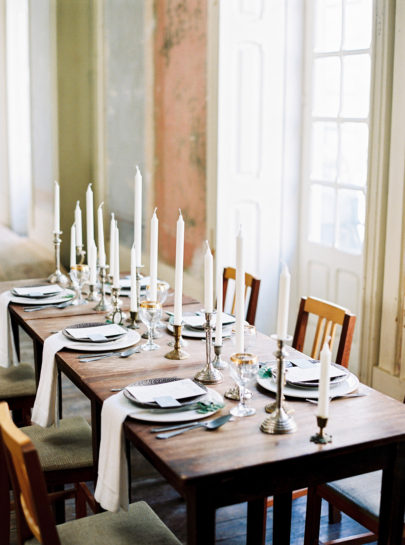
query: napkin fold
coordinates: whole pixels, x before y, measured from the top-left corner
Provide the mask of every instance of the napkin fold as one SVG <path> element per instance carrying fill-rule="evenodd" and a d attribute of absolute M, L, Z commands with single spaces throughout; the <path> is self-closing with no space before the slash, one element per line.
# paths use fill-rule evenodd
<path fill-rule="evenodd" d="M 11 292 L 9 290 L 4 292 L 0 296 L 0 366 L 9 367 L 16 361 L 15 354 L 14 340 L 11 334 L 11 328 L 10 317 L 8 309 L 8 306 L 12 298 Z"/>

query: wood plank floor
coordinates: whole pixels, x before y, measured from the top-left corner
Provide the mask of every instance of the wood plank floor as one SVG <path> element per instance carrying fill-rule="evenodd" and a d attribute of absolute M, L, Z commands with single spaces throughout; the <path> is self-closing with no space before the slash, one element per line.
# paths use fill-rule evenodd
<path fill-rule="evenodd" d="M 185 505 L 182 499 L 166 482 L 143 457 L 132 449 L 131 457 L 133 481 L 131 489 L 132 501 L 145 500 L 182 542 L 186 544 L 186 512 Z M 241 545 L 245 543 L 246 531 L 246 503 L 232 506 L 217 510 L 216 543 L 222 545 Z M 341 523 L 328 525 L 327 505 L 324 501 L 322 512 L 320 537 L 322 541 L 363 533 L 365 529 L 344 515 Z M 64 376 L 63 385 L 63 398 L 64 416 L 80 414 L 90 418 L 90 407 L 87 399 Z M 306 497 L 296 499 L 293 504 L 291 545 L 302 545 L 304 536 Z M 22 334 L 22 344 L 24 361 L 32 361 L 32 350 L 30 341 Z M 266 543 L 272 543 L 272 509 L 269 508 L 267 522 L 267 538 Z M 10 545 L 16 545 L 15 528 L 15 522 L 13 517 L 12 526 L 12 533 Z M 67 519 L 72 520 L 73 516 L 73 506 L 70 502 L 67 507 Z"/>

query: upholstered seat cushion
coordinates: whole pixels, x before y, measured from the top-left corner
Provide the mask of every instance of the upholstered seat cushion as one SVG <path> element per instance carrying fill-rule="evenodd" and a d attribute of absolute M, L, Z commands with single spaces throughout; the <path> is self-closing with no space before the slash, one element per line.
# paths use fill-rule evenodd
<path fill-rule="evenodd" d="M 83 417 L 69 417 L 61 420 L 59 427 L 52 426 L 46 429 L 36 425 L 21 428 L 24 433 L 29 436 L 37 450 L 43 470 L 46 471 L 70 469 L 93 466 L 92 445 L 92 435 L 91 428 L 87 422 Z"/>
<path fill-rule="evenodd" d="M 82 545 L 86 543 L 100 545 L 181 545 L 179 541 L 145 502 L 138 502 L 130 505 L 128 512 L 110 513 L 106 512 L 72 521 L 57 526 L 58 532 L 62 545 Z M 25 542 L 25 545 L 39 545 L 38 541 L 34 538 Z"/>
<path fill-rule="evenodd" d="M 34 371 L 31 365 L 22 363 L 22 364 L 5 368 L 0 365 L 0 400 L 6 400 L 11 398 L 35 395 L 36 389 Z"/>
<path fill-rule="evenodd" d="M 378 518 L 379 514 L 381 486 L 382 473 L 381 470 L 356 476 L 329 483 L 327 486 L 341 494 L 358 505 L 366 512 L 374 517 Z"/>

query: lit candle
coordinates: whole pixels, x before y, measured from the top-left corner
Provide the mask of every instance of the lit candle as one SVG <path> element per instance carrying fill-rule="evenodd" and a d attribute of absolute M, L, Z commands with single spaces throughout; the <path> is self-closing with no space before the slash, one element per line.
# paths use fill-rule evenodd
<path fill-rule="evenodd" d="M 179 210 L 179 216 L 176 229 L 176 255 L 175 278 L 174 314 L 174 325 L 181 325 L 182 321 L 182 295 L 183 273 L 184 240 L 184 222 L 182 217 L 181 210 Z"/>
<path fill-rule="evenodd" d="M 215 346 L 222 346 L 222 325 L 223 303 L 223 274 L 218 239 L 217 237 L 216 252 L 216 294 L 217 300 L 216 323 L 216 327 Z"/>
<path fill-rule="evenodd" d="M 54 232 L 59 233 L 60 231 L 60 189 L 59 185 L 57 181 L 55 181 L 54 184 Z"/>
<path fill-rule="evenodd" d="M 204 257 L 204 309 L 206 313 L 212 313 L 213 309 L 213 259 L 209 244 L 206 240 L 206 251 Z"/>
<path fill-rule="evenodd" d="M 236 265 L 235 300 L 235 316 L 236 320 L 235 327 L 236 332 L 235 337 L 236 353 L 244 353 L 244 332 L 245 310 L 245 281 L 244 258 L 244 242 L 241 226 L 236 239 Z"/>
<path fill-rule="evenodd" d="M 70 243 L 71 241 L 70 250 L 70 268 L 72 269 L 76 264 L 76 231 L 75 222 L 71 227 L 71 234 Z"/>
<path fill-rule="evenodd" d="M 329 346 L 326 341 L 321 351 L 320 364 L 320 378 L 319 382 L 318 405 L 318 416 L 325 418 L 328 418 L 329 410 L 329 400 L 330 378 L 331 352 Z"/>
<path fill-rule="evenodd" d="M 113 287 L 119 289 L 120 285 L 120 276 L 119 253 L 119 230 L 117 225 L 116 223 L 114 234 L 115 241 L 114 246 L 115 251 L 114 266 Z"/>
<path fill-rule="evenodd" d="M 114 261 L 115 251 L 114 247 L 115 245 L 115 238 L 114 234 L 116 222 L 115 221 L 114 213 L 111 213 L 110 230 L 110 274 L 113 275 L 113 269 L 112 269 Z"/>
<path fill-rule="evenodd" d="M 95 285 L 97 282 L 97 248 L 93 239 L 90 243 L 89 252 L 89 258 L 90 278 L 90 284 Z"/>
<path fill-rule="evenodd" d="M 98 243 L 99 259 L 99 263 L 100 267 L 105 267 L 105 252 L 104 239 L 103 216 L 103 203 L 101 203 L 98 208 Z"/>
<path fill-rule="evenodd" d="M 153 214 L 151 219 L 150 230 L 150 298 L 153 302 L 157 300 L 157 277 L 158 255 L 158 219 L 156 213 L 156 207 Z"/>
<path fill-rule="evenodd" d="M 134 189 L 135 196 L 134 219 L 134 238 L 137 255 L 137 265 L 139 268 L 142 264 L 142 177 L 138 166 L 136 166 L 135 181 L 135 191 Z"/>
<path fill-rule="evenodd" d="M 75 211 L 75 215 L 76 237 L 76 246 L 78 247 L 82 247 L 82 218 L 80 206 L 80 201 L 77 201 Z"/>
<path fill-rule="evenodd" d="M 130 257 L 131 265 L 130 273 L 131 275 L 130 303 L 130 312 L 137 312 L 137 301 L 136 278 L 136 255 L 135 242 L 131 249 Z"/>
<path fill-rule="evenodd" d="M 91 244 L 94 239 L 94 222 L 93 199 L 93 192 L 91 186 L 92 186 L 91 182 L 88 186 L 86 193 L 86 227 L 87 245 L 88 253 L 90 253 Z M 90 256 L 88 256 L 88 261 L 90 264 Z"/>
<path fill-rule="evenodd" d="M 288 268 L 286 264 L 284 264 L 280 277 L 279 288 L 278 312 L 277 325 L 277 335 L 278 339 L 287 339 L 288 315 L 289 306 L 290 284 L 291 276 L 289 272 Z"/>

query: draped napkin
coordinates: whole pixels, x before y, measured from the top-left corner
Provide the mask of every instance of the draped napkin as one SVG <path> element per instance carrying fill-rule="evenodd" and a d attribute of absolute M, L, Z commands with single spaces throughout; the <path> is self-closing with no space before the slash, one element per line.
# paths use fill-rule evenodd
<path fill-rule="evenodd" d="M 103 403 L 101 415 L 101 440 L 99 454 L 97 486 L 95 492 L 95 498 L 105 510 L 116 512 L 120 509 L 128 510 L 128 498 L 127 465 L 123 427 L 123 423 L 127 416 L 134 416 L 138 413 L 147 414 L 148 410 L 141 407 L 137 407 L 125 397 L 123 391 L 111 396 Z M 204 402 L 210 402 L 219 403 L 223 402 L 222 396 L 214 390 L 209 389 Z M 181 422 L 181 416 L 176 420 Z M 174 422 L 167 422 L 168 426 Z M 154 415 L 158 409 L 154 409 Z M 191 426 L 194 421 L 190 421 Z"/>
<path fill-rule="evenodd" d="M 0 366 L 9 367 L 13 364 L 14 354 L 15 354 L 14 341 L 11 334 L 11 327 L 8 306 L 12 298 L 11 292 L 9 290 L 4 292 L 0 296 Z"/>

